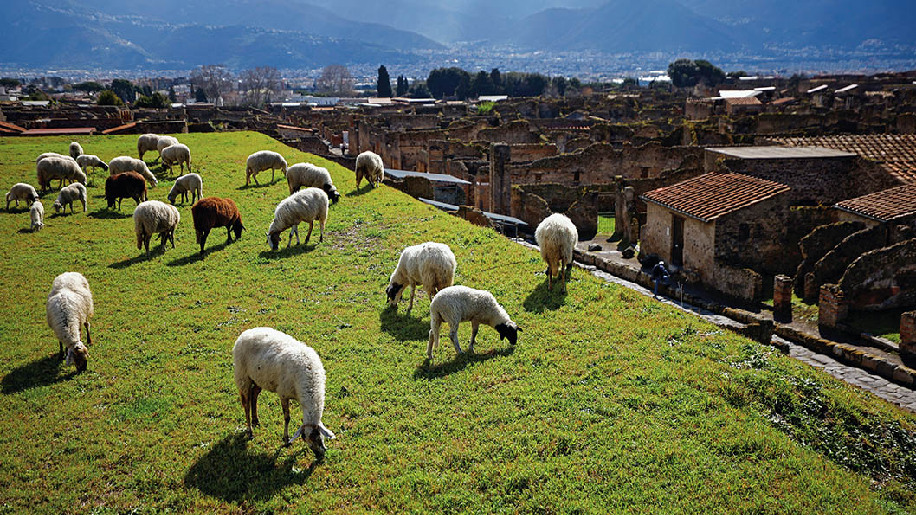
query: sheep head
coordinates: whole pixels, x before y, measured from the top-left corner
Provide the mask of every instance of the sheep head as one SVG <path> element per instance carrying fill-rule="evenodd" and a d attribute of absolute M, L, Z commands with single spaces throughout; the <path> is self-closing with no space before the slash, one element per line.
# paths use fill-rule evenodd
<path fill-rule="evenodd" d="M 324 438 L 335 439 L 335 434 L 320 424 L 317 426 L 303 424 L 294 434 L 288 443 L 291 444 L 300 436 L 309 447 L 315 455 L 318 461 L 323 461 L 327 449 Z"/>
<path fill-rule="evenodd" d="M 522 330 L 512 320 L 504 323 L 499 324 L 494 327 L 500 335 L 500 339 L 507 339 L 511 345 L 515 345 L 517 341 L 517 333 Z"/>
<path fill-rule="evenodd" d="M 235 234 L 235 238 L 238 239 L 242 236 L 242 232 L 245 228 L 240 219 L 237 219 L 232 225 L 232 230 Z"/>
<path fill-rule="evenodd" d="M 280 239 L 280 232 L 275 232 L 273 233 L 267 233 L 268 238 L 267 242 L 269 246 L 272 251 L 277 251 L 279 247 Z"/>
<path fill-rule="evenodd" d="M 87 369 L 88 357 L 88 348 L 81 342 L 77 342 L 74 346 L 67 351 L 67 364 L 73 363 L 76 367 L 77 372 L 82 372 Z"/>
<path fill-rule="evenodd" d="M 392 281 L 386 289 L 386 293 L 388 300 L 389 305 L 394 306 L 399 302 L 402 295 L 404 289 L 406 285 L 400 284 Z"/>
<path fill-rule="evenodd" d="M 59 213 L 63 208 L 63 206 L 59 199 L 54 201 L 53 206 L 54 208 L 56 213 Z"/>
<path fill-rule="evenodd" d="M 330 199 L 332 203 L 336 203 L 339 201 L 340 195 L 337 189 L 333 185 L 329 184 L 326 184 L 322 187 Z"/>

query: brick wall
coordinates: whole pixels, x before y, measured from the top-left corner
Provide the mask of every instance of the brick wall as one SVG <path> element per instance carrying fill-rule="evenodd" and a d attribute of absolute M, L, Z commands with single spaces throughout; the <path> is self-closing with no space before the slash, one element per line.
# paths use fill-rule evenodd
<path fill-rule="evenodd" d="M 900 354 L 902 359 L 909 364 L 916 364 L 916 311 L 910 311 L 901 314 L 900 325 Z"/>
<path fill-rule="evenodd" d="M 844 295 L 841 289 L 835 284 L 825 284 L 821 286 L 818 305 L 819 309 L 818 314 L 818 325 L 823 330 L 836 329 L 839 323 L 843 322 L 848 317 L 848 306 Z"/>
<path fill-rule="evenodd" d="M 916 306 L 916 239 L 910 239 L 887 247 L 864 253 L 847 267 L 838 284 L 845 294 L 851 307 L 855 309 L 875 309 L 906 308 Z"/>

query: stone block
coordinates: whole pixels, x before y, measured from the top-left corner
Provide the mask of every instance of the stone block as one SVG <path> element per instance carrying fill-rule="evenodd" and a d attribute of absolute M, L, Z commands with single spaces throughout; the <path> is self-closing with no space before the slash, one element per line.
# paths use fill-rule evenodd
<path fill-rule="evenodd" d="M 910 386 L 910 387 L 914 385 L 914 375 L 915 371 L 906 367 L 902 367 L 898 366 L 893 370 L 892 380 L 897 383 L 906 386 Z"/>
<path fill-rule="evenodd" d="M 791 305 L 793 290 L 793 286 L 794 282 L 792 278 L 784 275 L 777 275 L 774 280 L 774 317 L 783 321 L 790 321 L 792 318 L 792 305 Z"/>

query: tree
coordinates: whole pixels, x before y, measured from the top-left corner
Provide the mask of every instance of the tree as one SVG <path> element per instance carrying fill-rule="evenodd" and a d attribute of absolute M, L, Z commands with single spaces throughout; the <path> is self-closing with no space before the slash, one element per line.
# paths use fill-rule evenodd
<path fill-rule="evenodd" d="M 122 100 L 112 89 L 107 89 L 100 92 L 97 99 L 97 105 L 107 105 L 120 106 L 124 104 Z"/>
<path fill-rule="evenodd" d="M 499 68 L 493 68 L 490 73 L 490 78 L 493 85 L 494 90 L 494 94 L 498 94 L 503 92 L 503 87 L 501 75 Z"/>
<path fill-rule="evenodd" d="M 342 65 L 336 64 L 326 66 L 322 71 L 321 75 L 316 82 L 318 89 L 323 92 L 329 94 L 334 94 L 342 96 L 352 94 L 354 80 L 348 69 Z"/>
<path fill-rule="evenodd" d="M 133 102 L 136 98 L 136 90 L 134 85 L 128 79 L 118 79 L 113 79 L 110 89 L 112 91 L 125 103 Z"/>
<path fill-rule="evenodd" d="M 392 92 L 389 73 L 384 65 L 382 65 L 378 68 L 377 87 L 377 97 L 392 97 Z"/>
<path fill-rule="evenodd" d="M 178 101 L 176 92 L 175 91 L 174 86 L 170 86 L 168 92 L 168 97 L 170 102 L 175 103 Z"/>
<path fill-rule="evenodd" d="M 426 83 L 416 82 L 409 87 L 408 96 L 415 98 L 428 98 L 432 96 L 428 88 Z"/>
<path fill-rule="evenodd" d="M 9 89 L 14 88 L 21 85 L 21 82 L 17 79 L 8 77 L 0 78 L 0 86 Z"/>
<path fill-rule="evenodd" d="M 207 101 L 206 93 L 204 92 L 202 88 L 198 87 L 195 91 L 195 101 L 201 103 L 206 103 Z"/>
<path fill-rule="evenodd" d="M 436 98 L 440 98 L 456 96 L 459 85 L 464 80 L 468 81 L 466 88 L 462 93 L 466 95 L 469 88 L 469 82 L 470 78 L 468 72 L 455 66 L 448 68 L 441 68 L 430 71 L 427 81 L 427 86 L 432 96 Z"/>
<path fill-rule="evenodd" d="M 91 81 L 79 83 L 73 85 L 72 88 L 75 90 L 90 92 L 98 92 L 106 89 L 103 85 L 97 82 Z"/>
<path fill-rule="evenodd" d="M 567 85 L 567 81 L 565 77 L 559 76 L 561 77 L 555 77 L 552 82 L 555 87 L 557 91 L 557 95 L 561 97 L 565 96 Z"/>
<path fill-rule="evenodd" d="M 678 87 L 692 87 L 702 82 L 707 85 L 712 86 L 722 83 L 725 79 L 725 75 L 723 71 L 705 60 L 692 60 L 681 57 L 668 65 L 668 75 L 671 79 L 673 84 Z"/>
<path fill-rule="evenodd" d="M 478 97 L 482 95 L 493 95 L 495 92 L 490 75 L 484 71 L 480 71 L 474 78 L 471 83 L 471 95 Z"/>
<path fill-rule="evenodd" d="M 232 82 L 233 76 L 224 65 L 200 65 L 191 72 L 190 79 L 193 86 L 203 91 L 207 99 L 215 103 L 218 98 L 223 96 L 232 89 Z"/>
<path fill-rule="evenodd" d="M 244 101 L 247 105 L 251 105 L 259 107 L 271 101 L 272 96 L 279 92 L 282 78 L 279 72 L 276 68 L 267 66 L 245 70 L 240 74 L 241 86 L 243 93 Z"/>
<path fill-rule="evenodd" d="M 134 104 L 135 107 L 142 108 L 154 108 L 158 109 L 170 107 L 171 103 L 167 96 L 159 92 L 154 92 L 151 96 L 141 95 L 139 98 Z"/>
<path fill-rule="evenodd" d="M 397 79 L 396 93 L 398 97 L 403 96 L 408 93 L 409 87 L 408 79 L 403 76 L 398 76 Z"/>

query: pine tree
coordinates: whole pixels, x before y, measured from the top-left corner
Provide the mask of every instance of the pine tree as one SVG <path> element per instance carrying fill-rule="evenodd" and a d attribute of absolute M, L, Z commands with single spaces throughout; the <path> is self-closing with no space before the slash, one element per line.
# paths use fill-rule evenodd
<path fill-rule="evenodd" d="M 377 91 L 377 97 L 389 97 L 393 96 L 391 86 L 389 73 L 384 65 L 382 65 L 378 68 Z"/>

